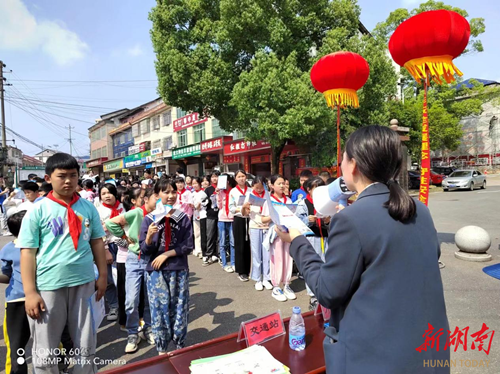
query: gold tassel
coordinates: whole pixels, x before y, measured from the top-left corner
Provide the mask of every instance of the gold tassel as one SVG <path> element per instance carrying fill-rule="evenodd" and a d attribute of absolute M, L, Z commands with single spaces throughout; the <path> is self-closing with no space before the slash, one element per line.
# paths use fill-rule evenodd
<path fill-rule="evenodd" d="M 323 92 L 323 93 L 329 107 L 334 108 L 340 105 L 340 108 L 351 107 L 355 108 L 359 107 L 359 100 L 356 91 L 352 89 L 333 89 Z"/>
<path fill-rule="evenodd" d="M 463 74 L 454 64 L 450 55 L 445 55 L 439 56 L 426 57 L 415 59 L 406 62 L 404 66 L 419 84 L 422 79 L 427 79 L 427 72 L 428 72 L 432 80 L 439 85 L 443 83 L 443 78 L 446 83 L 452 83 L 455 79 L 454 75 L 462 76 Z"/>

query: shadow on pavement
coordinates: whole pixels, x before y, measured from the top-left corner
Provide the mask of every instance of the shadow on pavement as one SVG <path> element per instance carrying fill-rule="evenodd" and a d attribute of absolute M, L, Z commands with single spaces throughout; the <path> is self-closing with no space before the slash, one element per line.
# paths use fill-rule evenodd
<path fill-rule="evenodd" d="M 438 237 L 440 244 L 444 244 L 442 243 L 449 244 L 455 244 L 455 242 L 454 237 L 455 239 L 455 234 L 453 233 L 439 233 L 438 231 Z"/>

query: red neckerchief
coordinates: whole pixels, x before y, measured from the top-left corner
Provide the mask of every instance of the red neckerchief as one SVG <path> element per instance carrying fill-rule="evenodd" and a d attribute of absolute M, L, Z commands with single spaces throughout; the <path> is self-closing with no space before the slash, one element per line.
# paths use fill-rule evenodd
<path fill-rule="evenodd" d="M 145 217 L 148 213 L 145 207 L 145 205 L 144 205 L 142 206 L 141 207 L 141 208 L 143 212 L 143 217 Z"/>
<path fill-rule="evenodd" d="M 262 192 L 262 194 L 257 193 L 254 189 L 252 192 L 255 196 L 262 198 L 264 198 L 265 194 L 265 191 Z M 263 209 L 263 207 L 260 207 L 260 213 L 262 213 Z"/>
<path fill-rule="evenodd" d="M 226 214 L 229 218 L 229 194 L 231 190 L 230 188 L 229 190 L 225 190 L 225 195 L 226 193 L 225 199 L 226 197 L 225 204 L 225 208 Z"/>
<path fill-rule="evenodd" d="M 247 195 L 246 194 L 248 188 L 245 184 L 245 189 L 243 192 L 239 186 L 238 184 L 236 187 L 239 192 L 243 195 Z"/>
<path fill-rule="evenodd" d="M 287 198 L 284 194 L 283 196 L 284 198 L 284 202 L 280 202 L 282 201 L 273 194 L 270 196 L 273 198 L 278 202 L 284 204 L 286 204 L 287 200 Z"/>
<path fill-rule="evenodd" d="M 169 247 L 171 240 L 171 227 L 169 221 L 170 221 L 170 217 L 165 217 L 165 228 L 164 232 L 165 238 L 165 251 L 166 253 L 169 249 Z"/>
<path fill-rule="evenodd" d="M 211 184 L 211 186 L 215 189 L 217 189 L 217 185 L 215 184 Z"/>
<path fill-rule="evenodd" d="M 319 218 L 316 219 L 316 225 L 317 223 L 320 233 L 320 237 L 323 238 L 322 230 L 321 225 L 321 219 Z M 314 208 L 314 204 L 312 196 L 309 194 L 307 194 L 306 198 L 313 206 Z M 314 209 L 314 214 L 318 213 L 317 212 L 315 208 Z"/>
<path fill-rule="evenodd" d="M 94 192 L 93 189 L 85 189 L 85 191 L 90 192 Z"/>
<path fill-rule="evenodd" d="M 78 247 L 78 243 L 80 235 L 82 231 L 82 225 L 80 220 L 74 211 L 71 207 L 77 202 L 80 197 L 76 192 L 73 195 L 71 202 L 68 204 L 61 200 L 56 199 L 53 195 L 53 191 L 50 191 L 47 198 L 64 207 L 67 209 L 67 214 L 69 230 L 74 246 L 76 251 Z"/>
<path fill-rule="evenodd" d="M 111 210 L 111 212 L 110 219 L 120 215 L 123 209 L 124 208 L 118 209 L 119 205 L 120 207 L 120 202 L 117 200 L 116 200 L 114 205 L 109 205 L 105 203 L 103 203 L 103 206 Z"/>
<path fill-rule="evenodd" d="M 186 189 L 185 187 L 182 191 L 178 192 L 177 192 L 179 196 L 179 202 L 183 203 L 182 202 L 182 194 L 185 193 Z"/>
<path fill-rule="evenodd" d="M 300 189 L 307 193 L 307 192 L 303 187 L 302 185 L 300 188 Z"/>

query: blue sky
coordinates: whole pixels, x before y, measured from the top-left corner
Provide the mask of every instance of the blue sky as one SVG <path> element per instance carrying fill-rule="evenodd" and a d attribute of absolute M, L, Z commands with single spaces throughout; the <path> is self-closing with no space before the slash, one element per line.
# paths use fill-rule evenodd
<path fill-rule="evenodd" d="M 13 86 L 7 87 L 6 119 L 7 127 L 35 142 L 69 152 L 68 130 L 63 127 L 70 125 L 76 127 L 73 131 L 75 152 L 80 155 L 88 154 L 88 129 L 101 114 L 125 107 L 132 108 L 156 97 L 154 57 L 149 34 L 151 24 L 147 17 L 150 10 L 155 4 L 155 0 L 90 0 L 83 2 L 59 0 L 0 0 L 0 58 L 7 66 L 4 70 L 14 70 L 5 75 Z M 471 17 L 484 17 L 486 21 L 486 32 L 482 37 L 485 52 L 460 58 L 455 62 L 467 77 L 471 77 L 500 80 L 498 65 L 500 53 L 495 37 L 500 34 L 500 7 L 490 0 L 448 0 L 448 4 L 465 8 Z M 408 0 L 358 0 L 362 9 L 361 20 L 370 31 L 378 22 L 385 20 L 391 11 L 400 7 L 413 8 L 420 1 Z M 37 147 L 14 136 L 17 146 L 27 154 L 32 155 L 40 151 Z M 7 134 L 8 140 L 13 139 L 12 134 Z"/>

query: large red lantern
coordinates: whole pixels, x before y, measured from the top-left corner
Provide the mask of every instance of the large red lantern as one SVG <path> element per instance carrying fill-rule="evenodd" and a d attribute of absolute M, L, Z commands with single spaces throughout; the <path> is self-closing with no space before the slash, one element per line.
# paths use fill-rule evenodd
<path fill-rule="evenodd" d="M 418 83 L 424 81 L 424 93 L 421 160 L 421 179 L 419 200 L 428 205 L 430 171 L 430 150 L 429 127 L 427 105 L 427 89 L 431 79 L 437 84 L 450 83 L 455 80 L 454 74 L 461 76 L 462 72 L 454 65 L 453 60 L 461 54 L 467 46 L 470 35 L 470 26 L 467 20 L 456 12 L 445 10 L 438 10 L 420 13 L 403 22 L 394 32 L 389 42 L 389 50 L 395 62 L 406 68 Z"/>
<path fill-rule="evenodd" d="M 356 91 L 360 89 L 366 82 L 369 76 L 369 66 L 366 60 L 358 54 L 351 52 L 343 51 L 330 54 L 323 57 L 312 67 L 310 75 L 311 81 L 315 89 L 322 93 L 325 97 L 328 106 L 332 108 L 337 108 L 337 176 L 341 176 L 340 163 L 340 109 L 348 107 L 359 108 L 359 101 Z"/>

